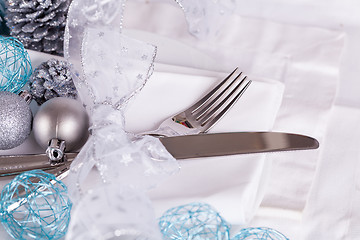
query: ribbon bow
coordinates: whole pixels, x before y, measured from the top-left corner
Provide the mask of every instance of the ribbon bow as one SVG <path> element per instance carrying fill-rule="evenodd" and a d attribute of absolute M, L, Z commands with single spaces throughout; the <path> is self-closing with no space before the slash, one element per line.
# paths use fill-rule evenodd
<path fill-rule="evenodd" d="M 91 135 L 76 159 L 72 163 L 68 179 L 69 193 L 75 203 L 67 239 L 101 239 L 105 236 L 145 236 L 149 239 L 160 239 L 157 229 L 151 206 L 143 192 L 156 185 L 166 177 L 178 170 L 178 166 L 175 159 L 171 156 L 157 139 L 147 136 L 137 136 L 125 132 L 124 112 L 128 102 L 143 87 L 153 70 L 153 64 L 156 53 L 156 47 L 124 36 L 121 31 L 123 7 L 125 1 L 119 0 L 73 0 L 69 10 L 65 38 L 65 56 L 72 65 L 75 73 L 74 82 L 80 97 L 89 112 L 91 124 Z M 138 217 L 139 213 L 144 216 L 133 221 L 124 221 L 129 215 Z"/>

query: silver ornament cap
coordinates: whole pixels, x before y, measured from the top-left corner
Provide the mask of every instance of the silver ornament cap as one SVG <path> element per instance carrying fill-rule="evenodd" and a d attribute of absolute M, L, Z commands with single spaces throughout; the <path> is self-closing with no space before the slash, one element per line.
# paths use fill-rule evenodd
<path fill-rule="evenodd" d="M 20 96 L 14 93 L 9 92 L 5 91 L 0 91 L 0 150 L 11 149 L 20 145 L 26 140 L 29 135 L 31 131 L 32 113 L 28 103 Z"/>
<path fill-rule="evenodd" d="M 57 97 L 45 102 L 39 109 L 34 118 L 33 125 L 33 131 L 35 139 L 40 146 L 50 152 L 54 152 L 53 146 L 49 146 L 51 140 L 56 139 L 60 141 L 64 141 L 65 147 L 65 151 L 74 151 L 80 149 L 84 144 L 88 138 L 89 118 L 85 109 L 79 101 L 73 99 L 61 97 Z M 51 151 L 47 148 L 50 147 Z"/>

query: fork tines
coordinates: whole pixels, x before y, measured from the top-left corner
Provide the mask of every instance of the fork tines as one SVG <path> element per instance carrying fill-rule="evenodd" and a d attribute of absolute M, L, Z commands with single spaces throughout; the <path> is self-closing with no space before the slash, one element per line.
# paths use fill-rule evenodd
<path fill-rule="evenodd" d="M 236 69 L 211 91 L 196 103 L 188 110 L 190 111 L 192 116 L 201 127 L 205 128 L 204 132 L 210 128 L 221 119 L 238 100 L 249 86 L 252 80 L 247 80 L 247 76 L 241 76 L 243 72 L 239 72 L 237 67 Z"/>

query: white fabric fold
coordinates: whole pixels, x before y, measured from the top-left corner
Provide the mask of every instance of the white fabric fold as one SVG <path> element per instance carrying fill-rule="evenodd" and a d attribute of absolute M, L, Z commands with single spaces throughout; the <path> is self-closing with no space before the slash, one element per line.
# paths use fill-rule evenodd
<path fill-rule="evenodd" d="M 309 196 L 308 203 L 305 208 L 303 218 L 305 223 L 304 232 L 304 239 L 359 239 L 360 227 L 359 213 L 360 195 L 359 188 L 360 184 L 360 165 L 359 140 L 360 129 L 359 125 L 360 117 L 360 109 L 341 106 L 336 106 L 332 109 L 330 121 L 328 125 L 321 153 L 321 157 L 317 167 L 316 175 Z"/>
<path fill-rule="evenodd" d="M 339 35 L 327 40 L 321 39 L 301 51 L 297 51 L 291 58 L 291 64 L 288 65 L 285 77 L 285 89 L 283 102 L 274 125 L 274 130 L 281 131 L 295 132 L 310 135 L 318 139 L 321 146 L 325 136 L 326 128 L 330 111 L 335 98 L 338 82 L 338 69 L 343 42 L 343 36 Z M 278 206 L 286 206 L 291 209 L 300 210 L 304 208 L 309 190 L 313 179 L 319 155 L 319 150 L 305 152 L 292 152 L 269 156 L 273 161 L 273 173 L 274 179 L 270 182 L 268 194 L 263 203 L 265 205 Z"/>

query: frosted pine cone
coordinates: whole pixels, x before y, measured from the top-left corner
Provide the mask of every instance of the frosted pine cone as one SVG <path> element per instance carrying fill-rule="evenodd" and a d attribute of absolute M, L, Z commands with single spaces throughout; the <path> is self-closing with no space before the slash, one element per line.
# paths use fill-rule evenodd
<path fill-rule="evenodd" d="M 7 26 L 6 25 L 5 20 L 6 8 L 4 0 L 0 0 L 0 35 L 9 35 L 9 30 Z"/>
<path fill-rule="evenodd" d="M 25 48 L 57 55 L 63 55 L 63 38 L 66 21 L 66 17 L 70 2 L 70 0 L 8 0 L 5 19 L 6 17 L 7 24 L 10 29 L 10 35 L 19 39 L 24 44 Z"/>
<path fill-rule="evenodd" d="M 71 73 L 69 65 L 67 62 L 53 59 L 43 63 L 37 68 L 35 70 L 30 78 L 30 92 L 35 100 L 39 105 L 52 98 L 57 97 L 62 97 L 77 98 L 77 92 L 73 82 Z"/>

